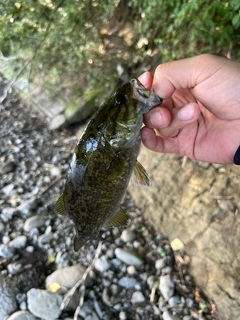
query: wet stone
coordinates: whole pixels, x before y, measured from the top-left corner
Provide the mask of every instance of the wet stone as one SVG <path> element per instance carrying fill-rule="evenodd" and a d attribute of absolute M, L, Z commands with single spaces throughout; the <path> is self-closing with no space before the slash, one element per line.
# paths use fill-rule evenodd
<path fill-rule="evenodd" d="M 131 265 L 138 266 L 143 264 L 143 260 L 137 255 L 137 253 L 132 250 L 126 249 L 116 248 L 115 250 L 115 254 L 117 258 L 123 262 L 128 265 Z"/>
<path fill-rule="evenodd" d="M 44 224 L 45 223 L 43 218 L 41 216 L 37 215 L 30 217 L 25 221 L 24 226 L 24 231 L 29 232 L 31 229 L 36 228 L 42 227 Z"/>
<path fill-rule="evenodd" d="M 34 289 L 30 289 L 27 293 L 28 303 L 28 307 L 31 313 L 37 317 L 41 318 L 45 320 L 54 320 L 58 318 L 61 313 L 61 311 L 60 306 L 62 301 L 62 297 L 58 294 L 51 293 L 44 290 L 36 289 L 32 288 Z"/>
<path fill-rule="evenodd" d="M 164 275 L 160 276 L 160 281 L 159 288 L 163 297 L 167 300 L 173 295 L 174 291 L 174 284 L 170 275 Z"/>
<path fill-rule="evenodd" d="M 34 315 L 33 315 L 27 311 L 16 311 L 18 312 L 14 312 L 9 318 L 6 319 L 9 320 L 34 320 L 36 319 Z"/>
<path fill-rule="evenodd" d="M 132 295 L 131 302 L 135 304 L 141 303 L 145 302 L 145 298 L 141 291 L 135 291 Z"/>
<path fill-rule="evenodd" d="M 24 248 L 26 246 L 27 238 L 25 235 L 22 235 L 18 236 L 9 243 L 9 247 L 12 247 L 18 249 Z"/>

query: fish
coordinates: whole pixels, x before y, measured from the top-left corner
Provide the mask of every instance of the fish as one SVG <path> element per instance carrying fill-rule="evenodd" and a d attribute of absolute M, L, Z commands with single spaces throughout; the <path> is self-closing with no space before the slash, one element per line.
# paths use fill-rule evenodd
<path fill-rule="evenodd" d="M 74 222 L 76 234 L 74 240 L 74 250 L 77 251 L 85 245 L 88 241 L 101 239 L 100 231 L 104 227 L 117 227 L 124 226 L 128 224 L 129 219 L 121 203 L 128 186 L 132 174 L 134 174 L 137 184 L 148 186 L 150 183 L 147 172 L 137 160 L 138 155 L 141 143 L 141 136 L 140 132 L 143 122 L 143 115 L 153 108 L 161 104 L 162 100 L 159 96 L 152 91 L 145 88 L 138 79 L 134 78 L 120 87 L 100 106 L 87 125 L 80 138 L 75 148 L 69 168 L 63 192 L 55 204 L 55 213 L 67 216 Z"/>

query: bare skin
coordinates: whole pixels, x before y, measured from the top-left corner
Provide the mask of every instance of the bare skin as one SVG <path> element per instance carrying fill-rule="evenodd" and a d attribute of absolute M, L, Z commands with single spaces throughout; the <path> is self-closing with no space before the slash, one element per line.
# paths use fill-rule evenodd
<path fill-rule="evenodd" d="M 164 100 L 161 106 L 155 108 L 145 115 L 144 120 L 145 126 L 141 132 L 144 145 L 151 150 L 163 153 L 174 153 L 181 154 L 193 159 L 215 163 L 232 163 L 234 155 L 240 144 L 240 63 L 220 57 L 209 55 L 201 55 L 191 58 L 162 64 L 157 67 L 153 77 L 149 71 L 141 75 L 139 79 L 145 87 L 153 89 Z"/>

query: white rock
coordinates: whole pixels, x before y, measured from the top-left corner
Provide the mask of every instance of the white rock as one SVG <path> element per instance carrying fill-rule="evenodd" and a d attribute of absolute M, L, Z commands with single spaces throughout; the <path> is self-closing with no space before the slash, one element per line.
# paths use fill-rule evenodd
<path fill-rule="evenodd" d="M 59 293 L 63 293 L 74 286 L 82 277 L 86 269 L 86 268 L 81 265 L 78 264 L 70 267 L 59 269 L 55 271 L 46 278 L 45 284 L 46 290 L 51 285 L 55 283 L 58 283 L 61 287 L 59 291 Z"/>
<path fill-rule="evenodd" d="M 97 259 L 95 265 L 95 269 L 100 272 L 103 272 L 109 269 L 110 265 L 107 260 L 105 256 L 101 256 L 101 257 Z"/>
<path fill-rule="evenodd" d="M 159 259 L 155 261 L 155 266 L 156 270 L 160 270 L 164 268 L 166 265 L 165 260 L 163 259 Z"/>
<path fill-rule="evenodd" d="M 62 301 L 62 297 L 58 294 L 51 293 L 44 290 L 37 289 L 31 288 L 27 293 L 28 304 L 28 308 L 33 315 L 42 319 L 47 320 L 54 320 L 58 318 L 61 313 L 61 309 L 60 308 Z"/>
<path fill-rule="evenodd" d="M 138 304 L 136 303 L 141 303 L 145 302 L 145 298 L 141 291 L 135 291 L 132 296 L 131 301 L 133 303 Z"/>
<path fill-rule="evenodd" d="M 136 236 L 135 232 L 129 229 L 125 229 L 125 231 L 124 229 L 121 235 L 121 240 L 125 242 L 133 242 L 131 241 L 135 240 Z"/>
<path fill-rule="evenodd" d="M 34 320 L 36 319 L 34 315 L 33 315 L 27 311 L 16 311 L 18 312 L 14 312 L 11 316 L 6 319 L 8 320 Z"/>
<path fill-rule="evenodd" d="M 172 279 L 170 275 L 168 274 L 166 275 L 164 275 L 160 276 L 160 281 L 159 288 L 163 297 L 167 300 L 172 296 L 173 296 L 174 290 L 174 284 Z"/>
<path fill-rule="evenodd" d="M 27 238 L 25 235 L 22 235 L 18 236 L 11 241 L 10 240 L 9 247 L 12 247 L 18 249 L 24 248 L 26 246 Z"/>
<path fill-rule="evenodd" d="M 38 228 L 44 225 L 44 223 L 45 223 L 43 218 L 39 215 L 34 215 L 36 216 L 33 216 L 27 219 L 24 224 L 24 231 L 28 232 L 32 229 L 34 228 Z"/>
<path fill-rule="evenodd" d="M 180 320 L 180 318 L 171 314 L 168 310 L 165 310 L 162 315 L 163 320 Z"/>
<path fill-rule="evenodd" d="M 117 258 L 123 262 L 128 265 L 138 266 L 143 264 L 143 261 L 133 250 L 127 249 L 116 248 L 115 250 L 115 254 Z"/>

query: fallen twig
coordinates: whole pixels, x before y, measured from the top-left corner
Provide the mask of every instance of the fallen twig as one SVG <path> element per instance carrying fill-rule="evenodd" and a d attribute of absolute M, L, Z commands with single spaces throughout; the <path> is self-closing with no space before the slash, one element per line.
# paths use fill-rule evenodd
<path fill-rule="evenodd" d="M 95 256 L 92 262 L 85 271 L 82 277 L 66 294 L 63 300 L 60 308 L 62 310 L 66 307 L 77 288 L 81 285 L 80 292 L 79 304 L 75 312 L 74 316 L 74 320 L 77 320 L 77 317 L 80 310 L 82 306 L 84 301 L 85 287 L 85 282 L 87 277 L 89 273 L 93 268 L 95 264 L 95 263 L 99 256 L 101 252 L 102 241 L 99 241 L 99 243 L 95 253 Z"/>

